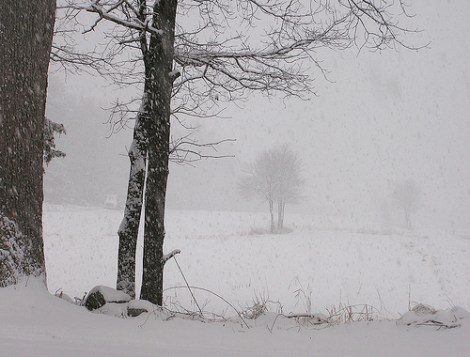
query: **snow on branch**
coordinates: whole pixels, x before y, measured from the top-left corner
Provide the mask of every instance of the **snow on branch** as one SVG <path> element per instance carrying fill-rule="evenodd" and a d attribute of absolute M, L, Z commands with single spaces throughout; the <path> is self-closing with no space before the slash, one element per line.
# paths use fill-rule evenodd
<path fill-rule="evenodd" d="M 54 122 L 47 118 L 45 119 L 44 134 L 44 162 L 48 165 L 53 158 L 61 157 L 65 157 L 67 155 L 61 151 L 56 149 L 55 138 L 54 134 L 66 134 L 65 128 L 63 124 L 59 124 Z"/>
<path fill-rule="evenodd" d="M 163 31 L 155 28 L 147 18 L 143 21 L 139 18 L 139 12 L 130 2 L 125 0 L 113 1 L 106 1 L 107 8 L 103 5 L 100 4 L 100 0 L 91 0 L 88 5 L 77 5 L 70 2 L 66 5 L 56 7 L 59 9 L 73 10 L 90 12 L 99 15 L 99 19 L 96 20 L 94 25 L 84 32 L 88 32 L 93 31 L 100 21 L 104 19 L 121 26 L 141 32 L 145 32 L 162 35 Z M 116 10 L 121 11 L 125 17 L 121 17 L 112 13 Z M 122 9 L 131 9 L 134 15 L 132 15 L 127 11 L 122 11 Z"/>
<path fill-rule="evenodd" d="M 254 91 L 269 96 L 277 93 L 282 96 L 308 99 L 315 94 L 315 76 L 327 78 L 327 70 L 320 57 L 328 50 L 343 50 L 353 47 L 360 49 L 380 50 L 397 46 L 413 49 L 424 47 L 410 44 L 407 35 L 420 31 L 410 26 L 408 20 L 413 18 L 403 0 L 334 0 L 198 0 L 177 2 L 177 20 L 174 37 L 173 69 L 168 73 L 173 84 L 171 116 L 181 123 L 185 123 L 185 118 L 215 116 L 223 110 L 226 103 L 244 100 Z M 58 0 L 69 4 L 58 8 L 97 14 L 98 19 L 87 31 L 93 30 L 100 21 L 106 21 L 116 24 L 112 31 L 105 32 L 107 42 L 103 50 L 107 62 L 101 64 L 87 57 L 90 63 L 107 67 L 108 73 L 102 72 L 118 85 L 141 88 L 146 77 L 145 66 L 152 34 L 168 35 L 167 31 L 153 28 L 164 0 Z M 124 127 L 129 119 L 133 119 L 137 105 L 118 104 L 112 114 L 112 121 L 116 119 L 119 127 Z M 192 18 L 196 21 L 181 21 L 185 18 Z"/>
<path fill-rule="evenodd" d="M 170 259 L 176 255 L 181 253 L 181 250 L 177 249 L 174 250 L 167 254 L 163 255 L 162 259 L 162 263 L 164 264 Z"/>
<path fill-rule="evenodd" d="M 180 164 L 187 164 L 204 159 L 210 159 L 233 158 L 233 155 L 229 155 L 217 154 L 218 150 L 217 151 L 218 146 L 224 143 L 235 142 L 237 139 L 225 139 L 215 142 L 200 143 L 190 138 L 191 134 L 186 135 L 171 142 L 170 153 L 170 161 Z M 210 154 L 206 152 L 206 149 L 211 149 L 215 154 Z"/>
<path fill-rule="evenodd" d="M 95 71 L 99 73 L 102 72 L 102 67 L 110 65 L 110 60 L 99 54 L 89 53 L 82 53 L 74 51 L 72 47 L 66 43 L 61 45 L 53 44 L 50 56 L 50 60 L 61 65 L 65 69 L 70 69 L 73 71 L 77 71 L 82 70 L 86 72 Z M 57 35 L 55 39 L 57 42 Z"/>

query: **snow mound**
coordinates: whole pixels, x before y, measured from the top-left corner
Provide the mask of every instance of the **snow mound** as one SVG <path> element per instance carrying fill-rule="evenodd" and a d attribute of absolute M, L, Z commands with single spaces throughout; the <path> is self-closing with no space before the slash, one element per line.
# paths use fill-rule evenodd
<path fill-rule="evenodd" d="M 146 300 L 131 300 L 128 305 L 130 307 L 128 308 L 139 309 L 144 309 L 150 312 L 151 311 L 161 311 L 162 309 L 163 308 L 159 306 L 154 304 Z"/>
<path fill-rule="evenodd" d="M 135 318 L 116 318 L 88 312 L 85 308 L 68 303 L 49 294 L 42 280 L 31 278 L 17 285 L 0 289 L 0 355 L 20 357 L 41 356 L 53 357 L 64 356 L 74 356 L 153 357 L 157 355 L 207 357 L 257 357 L 262 356 L 279 357 L 294 356 L 305 357 L 309 356 L 388 357 L 404 356 L 423 357 L 468 357 L 470 350 L 470 324 L 465 324 L 460 328 L 443 332 L 432 329 L 403 328 L 392 321 L 374 321 L 366 323 L 354 323 L 340 326 L 333 325 L 305 328 L 301 321 L 268 311 L 256 319 L 247 321 L 253 328 L 247 329 L 238 321 L 234 323 L 228 320 L 220 323 L 202 323 L 198 320 L 192 321 L 183 315 L 172 314 L 166 310 L 160 313 L 157 306 L 144 301 L 132 301 L 128 303 L 109 305 L 107 309 L 130 306 L 138 308 L 152 308 L 156 310 Z M 468 313 L 455 308 L 454 314 L 467 320 Z M 173 318 L 163 319 L 164 314 L 168 314 Z"/>
<path fill-rule="evenodd" d="M 157 305 L 145 300 L 132 300 L 128 302 L 108 302 L 102 306 L 94 310 L 93 312 L 106 315 L 123 318 L 133 317 L 137 317 L 141 315 L 152 314 L 152 318 L 163 321 L 171 319 L 175 315 L 170 312 Z"/>
<path fill-rule="evenodd" d="M 77 299 L 73 299 L 67 294 L 62 291 L 56 293 L 53 295 L 59 298 L 68 302 L 69 303 L 76 304 L 81 301 Z"/>
<path fill-rule="evenodd" d="M 417 304 L 412 310 L 405 313 L 402 317 L 398 319 L 397 323 L 402 325 L 413 326 L 431 326 L 441 328 L 453 328 L 462 326 L 463 320 L 470 320 L 470 313 L 465 309 L 458 307 L 442 310 L 436 310 L 430 306 L 422 304 Z"/>
<path fill-rule="evenodd" d="M 88 310 L 92 311 L 98 309 L 102 307 L 108 303 L 126 303 L 130 301 L 131 297 L 127 294 L 121 291 L 108 287 L 99 285 L 90 290 L 83 302 L 83 304 Z"/>
<path fill-rule="evenodd" d="M 89 296 L 96 292 L 100 292 L 106 301 L 107 302 L 129 302 L 132 298 L 127 294 L 121 291 L 105 286 L 99 285 L 90 290 L 87 296 Z"/>

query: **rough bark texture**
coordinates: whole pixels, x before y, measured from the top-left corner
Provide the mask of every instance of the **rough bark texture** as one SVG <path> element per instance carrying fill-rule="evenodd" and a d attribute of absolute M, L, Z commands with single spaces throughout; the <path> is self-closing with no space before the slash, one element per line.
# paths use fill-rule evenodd
<path fill-rule="evenodd" d="M 47 84 L 47 74 L 53 33 L 55 13 L 55 0 L 4 0 L 1 5 L 0 18 L 0 285 L 8 285 L 16 282 L 18 277 L 25 275 L 45 275 L 42 232 L 43 172 L 43 162 L 45 107 Z"/>
<path fill-rule="evenodd" d="M 145 221 L 143 263 L 143 270 L 141 298 L 158 305 L 162 305 L 163 283 L 163 246 L 165 235 L 164 219 L 166 190 L 167 186 L 170 136 L 170 108 L 173 79 L 171 74 L 173 67 L 175 22 L 177 4 L 177 0 L 161 0 L 156 6 L 153 22 L 155 27 L 163 30 L 163 35 L 152 34 L 148 51 L 144 59 L 146 68 L 146 92 L 147 100 L 145 112 L 149 119 L 144 121 L 144 126 L 148 140 L 148 164 L 145 194 Z"/>
<path fill-rule="evenodd" d="M 142 109 L 138 115 L 135 124 L 132 144 L 129 151 L 130 167 L 130 171 L 126 203 L 124 216 L 118 231 L 119 240 L 117 289 L 123 291 L 134 298 L 135 296 L 135 273 L 136 251 L 139 227 L 143 203 L 143 193 L 145 178 L 145 173 L 146 165 L 145 161 L 146 153 L 142 124 Z M 145 96 L 142 103 L 145 104 Z"/>

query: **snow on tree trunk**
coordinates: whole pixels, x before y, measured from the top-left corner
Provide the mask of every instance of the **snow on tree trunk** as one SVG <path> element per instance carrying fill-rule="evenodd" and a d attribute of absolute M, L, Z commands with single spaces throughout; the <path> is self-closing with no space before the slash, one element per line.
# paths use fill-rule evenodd
<path fill-rule="evenodd" d="M 147 300 L 155 304 L 162 305 L 163 281 L 163 270 L 164 266 L 163 257 L 163 246 L 165 235 L 164 216 L 165 218 L 165 201 L 168 172 L 168 161 L 167 157 L 161 148 L 154 148 L 149 150 L 149 161 L 146 186 L 145 225 L 144 236 L 143 271 L 142 283 L 141 299 Z"/>
<path fill-rule="evenodd" d="M 143 193 L 145 180 L 146 164 L 146 155 L 145 142 L 142 124 L 142 114 L 146 101 L 144 96 L 141 107 L 136 119 L 133 136 L 133 140 L 129 151 L 130 167 L 130 171 L 126 203 L 124 214 L 118 232 L 119 239 L 118 262 L 117 289 L 123 291 L 134 298 L 135 296 L 135 271 L 137 240 L 141 215 L 143 204 Z"/>
<path fill-rule="evenodd" d="M 43 174 L 43 163 L 45 108 L 47 85 L 47 74 L 53 33 L 55 14 L 55 0 L 4 0 L 2 4 L 0 15 L 0 131 L 1 138 L 0 143 L 0 286 L 14 284 L 19 277 L 28 275 L 45 276 L 42 230 Z"/>
<path fill-rule="evenodd" d="M 168 174 L 170 135 L 170 109 L 173 80 L 172 76 L 174 51 L 174 38 L 177 0 L 162 0 L 156 4 L 154 11 L 153 26 L 164 31 L 162 35 L 151 34 L 149 50 L 145 59 L 146 73 L 146 94 L 148 98 L 145 111 L 148 118 L 144 124 L 148 141 L 148 163 L 145 194 L 145 217 L 143 267 L 141 298 L 161 306 L 163 298 L 163 248 L 165 233 L 164 216 Z"/>

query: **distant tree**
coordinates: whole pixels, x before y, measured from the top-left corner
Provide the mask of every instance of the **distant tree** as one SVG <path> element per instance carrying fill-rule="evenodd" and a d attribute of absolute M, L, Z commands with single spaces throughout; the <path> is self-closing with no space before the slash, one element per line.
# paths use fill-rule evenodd
<path fill-rule="evenodd" d="M 418 188 L 415 182 L 411 179 L 407 179 L 396 183 L 395 184 L 392 190 L 393 199 L 394 203 L 398 208 L 403 210 L 405 223 L 406 228 L 411 230 L 413 227 L 412 223 L 411 216 L 419 207 L 420 203 L 420 193 Z"/>
<path fill-rule="evenodd" d="M 284 224 L 284 217 L 285 207 L 287 203 L 297 203 L 301 197 L 301 191 L 304 183 L 300 176 L 301 166 L 301 162 L 294 152 L 288 146 L 284 146 L 274 152 L 274 159 L 278 164 L 278 170 L 277 177 L 278 185 L 276 193 L 276 199 L 278 207 L 278 230 L 282 231 Z"/>
<path fill-rule="evenodd" d="M 300 174 L 301 165 L 300 161 L 296 155 L 288 146 L 284 146 L 266 151 L 259 155 L 257 159 L 249 166 L 239 183 L 239 189 L 242 195 L 247 198 L 252 198 L 256 197 L 268 203 L 270 215 L 270 233 L 277 231 L 281 233 L 284 226 L 284 219 L 285 207 L 287 203 L 294 203 L 298 201 L 301 196 L 301 191 L 303 184 Z M 277 226 L 274 217 L 275 205 L 277 206 Z"/>
<path fill-rule="evenodd" d="M 20 276 L 45 276 L 42 228 L 43 176 L 45 109 L 48 67 L 52 41 L 56 5 L 55 0 L 4 0 L 2 4 L 0 14 L 0 171 L 0 286 L 15 284 Z"/>

